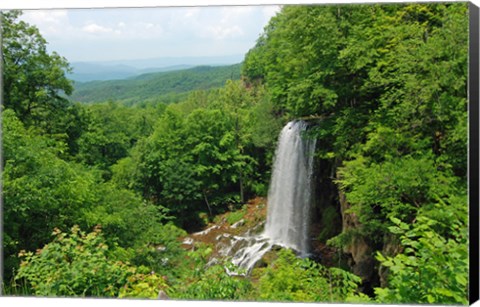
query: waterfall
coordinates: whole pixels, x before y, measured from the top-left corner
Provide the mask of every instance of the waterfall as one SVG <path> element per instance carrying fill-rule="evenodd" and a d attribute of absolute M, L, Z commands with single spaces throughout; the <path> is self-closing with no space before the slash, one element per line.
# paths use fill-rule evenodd
<path fill-rule="evenodd" d="M 312 184 L 311 180 L 313 168 L 313 155 L 316 143 L 314 139 L 306 139 L 302 138 L 302 133 L 307 129 L 307 124 L 302 121 L 294 121 L 287 124 L 281 132 L 276 152 L 272 176 L 268 194 L 268 208 L 265 235 L 277 244 L 292 248 L 304 256 L 308 253 L 308 227 L 309 225 Z"/>
<path fill-rule="evenodd" d="M 235 253 L 232 259 L 232 263 L 248 272 L 274 244 L 294 249 L 303 257 L 307 255 L 309 250 L 308 239 L 312 193 L 313 156 L 315 149 L 316 141 L 312 139 L 307 139 L 303 135 L 307 128 L 307 123 L 303 121 L 291 121 L 282 130 L 279 137 L 268 194 L 266 229 L 260 235 L 248 237 L 238 237 L 227 252 L 228 255 L 234 247 Z"/>

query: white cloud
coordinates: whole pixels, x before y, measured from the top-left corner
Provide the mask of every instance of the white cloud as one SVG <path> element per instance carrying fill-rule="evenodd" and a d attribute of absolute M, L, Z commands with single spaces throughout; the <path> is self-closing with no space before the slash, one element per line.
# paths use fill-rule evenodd
<path fill-rule="evenodd" d="M 267 6 L 263 7 L 262 11 L 265 18 L 268 20 L 272 17 L 276 15 L 280 11 L 282 7 L 277 5 L 273 6 Z"/>
<path fill-rule="evenodd" d="M 82 29 L 84 31 L 88 33 L 94 34 L 101 33 L 109 33 L 114 32 L 114 30 L 110 28 L 101 26 L 95 23 L 89 23 L 89 24 L 84 26 Z"/>
<path fill-rule="evenodd" d="M 222 18 L 222 22 L 227 22 L 232 19 L 237 20 L 241 20 L 247 16 L 251 15 L 254 10 L 254 7 L 250 6 L 235 6 L 231 7 L 224 7 L 221 12 Z"/>
<path fill-rule="evenodd" d="M 122 22 L 120 26 L 118 23 L 115 31 L 119 32 L 123 35 L 119 38 L 123 40 L 136 39 L 149 39 L 153 40 L 157 39 L 161 39 L 165 33 L 165 31 L 161 25 L 154 22 L 130 22 L 126 23 Z"/>
<path fill-rule="evenodd" d="M 36 10 L 34 11 L 25 11 L 21 19 L 32 25 L 37 26 L 42 34 L 43 35 L 47 35 L 52 34 L 52 35 L 64 33 L 65 27 L 69 26 L 68 13 L 66 10 Z"/>
<path fill-rule="evenodd" d="M 255 14 L 255 8 L 250 6 L 234 6 L 230 7 L 216 8 L 209 11 L 203 19 L 197 20 L 198 24 L 197 28 L 199 29 L 198 33 L 200 38 L 219 40 L 231 40 L 245 36 L 245 33 L 253 20 L 252 19 Z"/>
<path fill-rule="evenodd" d="M 220 26 L 211 26 L 207 28 L 208 30 L 208 34 L 212 35 L 213 39 L 219 40 L 233 38 L 241 36 L 245 35 L 244 34 L 243 30 L 237 25 L 231 26 L 232 27 L 227 27 L 223 25 L 218 25 Z"/>
<path fill-rule="evenodd" d="M 199 12 L 199 8 L 191 8 L 187 9 L 187 10 L 183 16 L 185 17 L 183 18 L 196 18 L 194 17 L 198 16 Z"/>
<path fill-rule="evenodd" d="M 43 11 L 39 10 L 37 11 L 24 11 L 23 18 L 31 22 L 35 23 L 50 24 L 55 23 L 53 24 L 58 24 L 65 20 L 67 17 L 67 11 L 65 10 L 59 10 Z"/>

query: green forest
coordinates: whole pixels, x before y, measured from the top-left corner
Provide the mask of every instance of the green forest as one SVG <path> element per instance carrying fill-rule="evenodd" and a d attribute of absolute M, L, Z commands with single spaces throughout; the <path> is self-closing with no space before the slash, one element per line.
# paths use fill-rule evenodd
<path fill-rule="evenodd" d="M 135 104 L 139 102 L 167 103 L 178 102 L 184 100 L 188 97 L 188 93 L 193 90 L 205 90 L 222 87 L 227 80 L 240 80 L 240 64 L 235 65 L 214 67 L 208 66 L 200 66 L 188 69 L 169 72 L 164 72 L 144 74 L 133 78 L 122 80 L 79 82 L 74 85 L 75 90 L 70 99 L 77 102 L 92 103 L 109 101 L 122 102 L 128 105 Z"/>
<path fill-rule="evenodd" d="M 240 65 L 218 69 L 206 77 L 207 68 L 185 70 L 140 87 L 141 78 L 122 81 L 125 87 L 118 94 L 108 81 L 94 85 L 99 101 L 84 103 L 75 98 L 74 83 L 65 76 L 71 68 L 65 57 L 47 50 L 47 43 L 37 28 L 20 20 L 21 11 L 2 12 L 4 104 L 2 110 L 3 155 L 4 273 L 3 294 L 16 295 L 171 299 L 324 302 L 468 304 L 467 110 L 468 44 L 468 3 L 409 4 L 285 6 L 271 19 Z M 316 138 L 315 164 L 316 204 L 312 219 L 312 257 L 301 258 L 288 248 L 273 248 L 246 276 L 227 274 L 232 265 L 228 257 L 219 257 L 214 235 L 198 235 L 201 230 L 214 227 L 239 235 L 264 222 L 273 159 L 280 129 L 290 120 L 301 119 L 312 123 L 307 137 Z M 170 96 L 161 96 L 166 88 Z"/>

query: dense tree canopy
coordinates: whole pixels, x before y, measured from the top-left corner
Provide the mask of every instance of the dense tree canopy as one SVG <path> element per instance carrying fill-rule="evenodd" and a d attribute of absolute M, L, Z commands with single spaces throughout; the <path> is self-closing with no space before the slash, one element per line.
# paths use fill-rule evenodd
<path fill-rule="evenodd" d="M 160 102 L 165 104 L 179 102 L 185 100 L 188 96 L 190 91 L 198 90 L 200 89 L 205 90 L 222 87 L 227 80 L 236 80 L 240 79 L 240 64 L 228 66 L 221 66 L 217 67 L 209 66 L 203 66 L 182 70 L 144 74 L 137 77 L 124 80 L 94 81 L 83 83 L 75 83 L 75 90 L 72 95 L 72 99 L 86 103 L 97 103 L 112 100 L 122 102 L 128 105 L 132 105 L 141 101 Z"/>
<path fill-rule="evenodd" d="M 210 215 L 225 210 L 227 204 L 242 202 L 245 193 L 252 192 L 253 186 L 264 178 L 255 175 L 257 162 L 249 151 L 266 146 L 253 146 L 250 135 L 256 120 L 249 118 L 250 108 L 255 105 L 254 97 L 264 94 L 246 90 L 240 82 L 227 82 L 225 88 L 209 93 L 197 92 L 191 95 L 188 100 L 182 103 L 169 106 L 159 119 L 152 134 L 132 149 L 132 155 L 120 161 L 113 167 L 115 171 L 113 179 L 127 186 L 136 187 L 144 196 L 168 207 L 173 214 L 184 219 L 193 213 L 206 210 Z M 209 105 L 203 105 L 206 100 Z"/>

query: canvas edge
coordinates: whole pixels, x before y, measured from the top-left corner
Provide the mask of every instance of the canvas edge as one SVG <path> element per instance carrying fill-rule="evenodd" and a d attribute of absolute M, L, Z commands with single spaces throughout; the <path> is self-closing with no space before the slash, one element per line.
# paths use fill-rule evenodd
<path fill-rule="evenodd" d="M 480 257 L 479 252 L 479 238 L 480 234 L 479 219 L 480 216 L 479 189 L 479 114 L 480 110 L 479 105 L 479 49 L 479 15 L 480 9 L 474 2 L 469 2 L 469 62 L 468 85 L 469 140 L 468 149 L 468 159 L 469 169 L 468 173 L 469 195 L 469 263 L 469 303 L 472 304 L 479 300 Z M 0 163 L 0 296 L 3 296 L 3 209 L 3 163 Z M 3 103 L 3 53 L 0 47 L 0 162 L 3 158 L 3 137 L 2 133 L 3 123 L 2 119 Z M 2 45 L 2 33 L 1 29 L 2 21 L 2 10 L 0 7 L 0 46 Z"/>
<path fill-rule="evenodd" d="M 469 240 L 470 247 L 469 260 L 469 280 L 469 301 L 471 305 L 479 299 L 479 197 L 479 7 L 471 1 L 469 4 L 469 85 L 468 83 L 469 115 L 469 175 Z"/>

